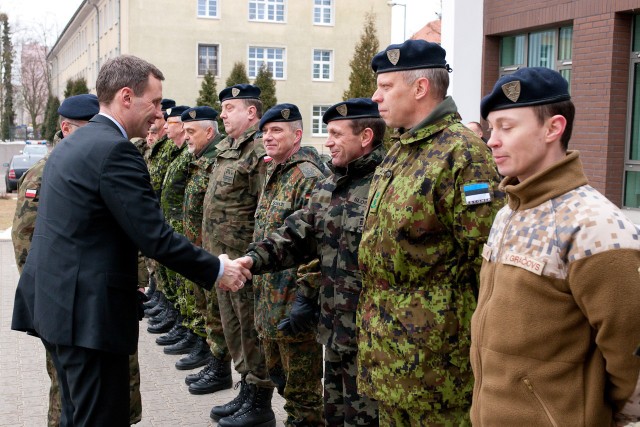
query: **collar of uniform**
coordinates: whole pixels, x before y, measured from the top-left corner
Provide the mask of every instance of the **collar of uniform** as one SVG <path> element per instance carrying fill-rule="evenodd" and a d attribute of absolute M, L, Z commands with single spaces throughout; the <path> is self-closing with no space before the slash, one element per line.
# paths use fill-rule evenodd
<path fill-rule="evenodd" d="M 221 139 L 221 135 L 218 133 L 204 148 L 199 154 L 196 158 L 198 159 L 203 157 L 206 158 L 214 158 L 217 149 L 217 145 L 218 145 Z"/>
<path fill-rule="evenodd" d="M 555 198 L 583 185 L 589 184 L 584 172 L 578 151 L 568 151 L 565 158 L 546 169 L 541 171 L 522 182 L 519 182 L 516 177 L 506 177 L 500 185 L 500 188 L 507 192 L 509 207 L 513 210 L 523 210 L 532 208 L 538 206 L 548 200 Z"/>
<path fill-rule="evenodd" d="M 442 102 L 438 104 L 428 116 L 418 124 L 409 130 L 404 132 L 400 136 L 400 142 L 403 144 L 410 144 L 414 142 L 422 140 L 431 136 L 446 128 L 452 124 L 461 121 L 457 111 L 457 107 L 451 96 L 447 96 Z"/>
<path fill-rule="evenodd" d="M 253 138 L 257 130 L 258 123 L 256 123 L 243 132 L 239 138 L 235 139 L 230 136 L 228 136 L 218 144 L 218 152 L 222 152 L 228 150 L 236 150 L 240 149 L 244 142 L 248 140 Z"/>
<path fill-rule="evenodd" d="M 386 153 L 382 143 L 378 142 L 374 147 L 372 151 L 350 162 L 346 168 L 338 168 L 330 164 L 330 166 L 333 172 L 339 175 L 351 176 L 352 177 L 363 176 L 374 170 L 382 161 Z"/>

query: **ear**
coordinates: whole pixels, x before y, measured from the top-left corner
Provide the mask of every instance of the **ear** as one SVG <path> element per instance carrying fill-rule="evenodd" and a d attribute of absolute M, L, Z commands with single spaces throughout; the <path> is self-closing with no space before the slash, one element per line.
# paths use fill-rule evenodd
<path fill-rule="evenodd" d="M 60 125 L 61 130 L 63 137 L 65 137 L 69 135 L 71 133 L 72 129 L 72 125 L 68 122 L 65 120 L 63 120 Z"/>
<path fill-rule="evenodd" d="M 207 141 L 208 141 L 212 140 L 215 135 L 214 128 L 211 126 L 206 129 L 206 137 Z"/>
<path fill-rule="evenodd" d="M 547 119 L 547 129 L 545 137 L 546 142 L 552 142 L 560 140 L 564 131 L 566 127 L 567 122 L 565 117 L 561 115 L 556 115 Z"/>
<path fill-rule="evenodd" d="M 302 138 L 303 132 L 301 129 L 296 129 L 295 133 L 295 137 L 294 144 L 300 142 Z"/>
<path fill-rule="evenodd" d="M 366 149 L 367 147 L 371 146 L 373 140 L 374 134 L 371 128 L 365 128 L 361 134 L 360 137 L 361 147 Z"/>
<path fill-rule="evenodd" d="M 429 92 L 430 88 L 430 83 L 428 79 L 423 77 L 418 79 L 414 82 L 414 86 L 413 88 L 415 95 L 415 99 L 421 99 L 424 97 L 426 97 Z"/>
<path fill-rule="evenodd" d="M 132 104 L 133 96 L 134 96 L 133 92 L 130 88 L 126 87 L 122 87 L 116 94 L 116 98 L 121 101 L 122 105 L 123 105 L 127 108 L 130 108 Z"/>
<path fill-rule="evenodd" d="M 257 117 L 256 107 L 252 105 L 247 108 L 247 111 L 249 119 L 250 120 L 252 120 Z"/>

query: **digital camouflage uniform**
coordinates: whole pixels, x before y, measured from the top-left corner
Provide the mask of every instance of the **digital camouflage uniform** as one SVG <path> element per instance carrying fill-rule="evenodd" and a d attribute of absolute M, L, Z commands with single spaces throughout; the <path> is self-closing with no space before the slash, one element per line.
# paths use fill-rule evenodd
<path fill-rule="evenodd" d="M 473 379 L 469 361 L 470 322 L 476 303 L 482 246 L 486 241 L 494 217 L 503 204 L 503 194 L 498 192 L 499 176 L 487 146 L 462 124 L 454 102 L 448 96 L 426 119 L 410 130 L 403 133 L 374 174 L 368 201 L 369 205 L 359 253 L 363 284 L 357 315 L 358 339 L 358 389 L 364 394 L 379 401 L 380 425 L 468 425 Z"/>
<path fill-rule="evenodd" d="M 225 341 L 216 292 L 204 290 L 190 281 L 186 281 L 184 298 L 181 302 L 181 311 L 184 318 L 184 325 L 199 336 L 207 338 L 207 342 L 214 357 L 226 362 L 231 358 Z M 189 177 L 185 190 L 183 209 L 183 228 L 185 236 L 195 245 L 202 246 L 203 203 L 208 184 L 212 166 L 215 160 L 216 147 L 222 137 L 219 133 L 196 159 L 192 160 L 189 166 Z"/>
<path fill-rule="evenodd" d="M 180 147 L 175 146 L 172 140 L 168 140 L 176 147 L 172 152 L 175 157 L 173 161 L 167 167 L 161 190 L 160 201 L 160 205 L 167 223 L 178 233 L 183 234 L 183 209 L 184 195 L 188 177 L 189 163 L 193 160 L 193 156 L 187 149 L 187 144 L 184 144 Z M 184 291 L 182 284 L 182 277 L 164 266 L 159 265 L 156 272 L 162 278 L 163 286 L 163 291 L 166 298 L 177 306 L 178 300 Z"/>
<path fill-rule="evenodd" d="M 12 228 L 12 238 L 18 270 L 21 273 L 29 251 L 34 230 L 39 200 L 39 196 L 44 168 L 49 155 L 49 154 L 35 164 L 22 176 L 18 185 L 17 203 Z M 49 407 L 47 417 L 47 426 L 52 427 L 60 426 L 61 410 L 61 399 L 57 374 L 50 355 L 46 350 L 46 369 L 51 381 L 49 393 Z M 140 421 L 142 412 L 140 389 L 140 378 L 137 353 L 129 357 L 130 373 L 130 423 L 134 424 Z M 62 138 L 62 134 L 59 130 L 54 137 L 54 147 Z"/>
<path fill-rule="evenodd" d="M 307 207 L 292 214 L 284 221 L 283 226 L 260 242 L 252 243 L 250 255 L 255 259 L 252 271 L 257 274 L 306 262 L 316 256 L 320 258 L 321 271 L 320 304 L 321 310 L 318 328 L 318 341 L 325 346 L 324 413 L 327 426 L 378 426 L 377 403 L 359 394 L 356 385 L 356 356 L 357 352 L 356 333 L 356 309 L 361 288 L 361 279 L 358 263 L 358 251 L 368 198 L 369 186 L 375 170 L 384 157 L 384 147 L 379 143 L 371 153 L 354 160 L 345 168 L 332 168 L 333 174 L 319 183 L 312 193 Z"/>
<path fill-rule="evenodd" d="M 250 127 L 237 139 L 228 136 L 218 144 L 216 158 L 209 177 L 209 181 L 203 204 L 203 216 L 202 241 L 204 249 L 215 255 L 226 253 L 232 259 L 242 256 L 252 240 L 255 221 L 254 217 L 259 196 L 264 182 L 266 165 L 264 161 L 265 151 L 261 138 L 256 138 L 257 124 Z M 230 292 L 216 288 L 221 318 L 226 342 L 236 369 L 246 381 L 260 387 L 272 387 L 267 372 L 263 353 L 259 349 L 258 338 L 254 323 L 254 293 L 251 281 L 247 281 L 244 287 L 237 292 Z M 209 298 L 208 305 L 210 310 L 214 298 Z"/>
<path fill-rule="evenodd" d="M 267 273 L 253 277 L 255 304 L 255 325 L 263 346 L 268 370 L 275 383 L 284 385 L 278 388 L 285 399 L 284 408 L 288 415 L 285 425 L 323 426 L 322 407 L 322 346 L 315 341 L 315 330 L 291 337 L 278 330 L 278 324 L 289 315 L 298 290 L 310 299 L 316 297 L 319 278 L 318 268 L 309 271 L 298 281 L 299 271 L 295 267 L 273 273 Z M 321 168 L 322 160 L 313 147 L 302 147 L 281 165 L 272 161 L 268 163 L 265 185 L 256 210 L 253 240 L 260 241 L 283 224 L 285 218 L 308 203 L 309 197 L 317 181 L 325 177 Z"/>

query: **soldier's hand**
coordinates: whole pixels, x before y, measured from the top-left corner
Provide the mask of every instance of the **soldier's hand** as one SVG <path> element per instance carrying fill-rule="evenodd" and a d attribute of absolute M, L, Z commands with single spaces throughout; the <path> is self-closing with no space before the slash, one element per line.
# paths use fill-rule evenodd
<path fill-rule="evenodd" d="M 244 266 L 247 261 L 239 262 L 236 260 L 230 260 L 226 254 L 223 254 L 218 257 L 224 266 L 224 271 L 222 276 L 218 281 L 218 287 L 224 290 L 235 292 L 242 288 L 247 280 L 250 280 L 252 276 L 250 270 Z"/>
<path fill-rule="evenodd" d="M 290 313 L 289 317 L 284 319 L 279 323 L 278 328 L 281 331 L 286 335 L 296 335 L 302 333 L 313 331 L 317 328 L 317 324 L 319 319 L 320 311 L 319 303 L 317 298 L 308 298 L 298 292 Z"/>

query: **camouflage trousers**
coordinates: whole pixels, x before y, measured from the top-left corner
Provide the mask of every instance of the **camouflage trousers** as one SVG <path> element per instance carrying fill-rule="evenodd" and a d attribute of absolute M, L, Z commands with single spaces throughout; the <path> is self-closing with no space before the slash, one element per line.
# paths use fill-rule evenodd
<path fill-rule="evenodd" d="M 163 293 L 167 300 L 176 305 L 178 305 L 178 300 L 182 291 L 181 286 L 183 282 L 180 276 L 175 272 L 155 261 L 156 265 L 156 280 L 159 288 Z M 171 219 L 167 219 L 167 221 L 177 233 L 183 234 L 183 223 L 181 220 Z"/>
<path fill-rule="evenodd" d="M 224 361 L 230 361 L 232 358 L 225 336 L 218 295 L 215 289 L 211 291 L 207 291 L 200 288 L 205 301 L 205 310 L 203 314 L 205 321 L 205 329 L 207 342 L 214 357 Z"/>
<path fill-rule="evenodd" d="M 202 337 L 206 337 L 205 326 L 205 320 L 204 315 L 206 312 L 207 302 L 204 290 L 194 283 L 183 277 L 182 278 L 183 283 L 182 290 L 178 297 L 180 313 L 183 318 L 183 325 L 197 335 Z"/>
<path fill-rule="evenodd" d="M 365 396 L 358 394 L 357 387 L 357 352 L 344 353 L 335 351 L 325 346 L 324 391 L 324 414 L 327 426 L 333 427 L 344 426 L 367 426 L 374 427 L 379 425 L 377 402 Z"/>
<path fill-rule="evenodd" d="M 149 284 L 149 278 L 150 274 L 148 269 L 146 265 L 146 259 L 139 251 L 138 256 L 138 288 L 146 288 Z"/>
<path fill-rule="evenodd" d="M 469 412 L 460 410 L 443 413 L 417 407 L 409 409 L 404 409 L 397 406 L 388 406 L 379 401 L 379 409 L 380 425 L 391 427 L 471 427 Z"/>
<path fill-rule="evenodd" d="M 279 340 L 262 339 L 261 343 L 264 351 L 268 372 L 274 383 L 279 386 L 278 391 L 285 399 L 284 409 L 287 413 L 286 426 L 324 426 L 323 413 L 322 382 L 322 345 L 313 340 L 294 342 Z"/>
<path fill-rule="evenodd" d="M 129 379 L 130 399 L 130 416 L 129 421 L 130 425 L 140 422 L 142 417 L 142 406 L 140 388 L 140 375 L 138 359 L 138 352 L 129 356 L 129 369 L 130 375 Z M 47 372 L 51 380 L 51 384 L 49 394 L 49 405 L 47 421 L 48 427 L 59 427 L 61 419 L 61 398 L 57 374 L 50 353 L 46 350 L 46 366 Z"/>
<path fill-rule="evenodd" d="M 273 387 L 267 371 L 264 355 L 260 348 L 258 337 L 254 322 L 254 294 L 252 282 L 248 280 L 243 288 L 236 292 L 226 291 L 216 287 L 217 296 L 225 341 L 235 366 L 236 371 L 250 384 L 254 384 L 259 387 Z"/>

